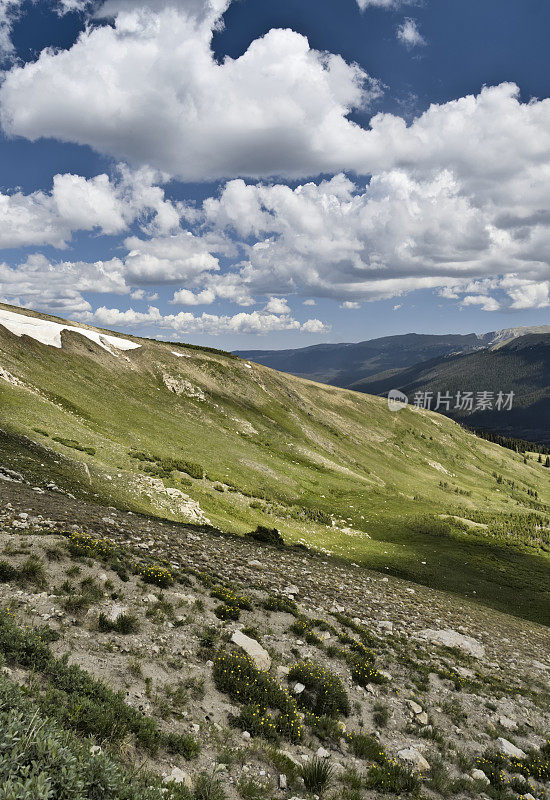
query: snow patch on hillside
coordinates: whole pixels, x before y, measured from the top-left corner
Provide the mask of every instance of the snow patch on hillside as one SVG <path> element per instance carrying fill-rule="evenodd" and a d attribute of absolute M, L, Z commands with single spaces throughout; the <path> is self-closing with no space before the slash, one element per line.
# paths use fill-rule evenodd
<path fill-rule="evenodd" d="M 111 347 L 123 351 L 137 349 L 140 345 L 125 339 L 74 326 L 67 325 L 0 309 L 0 324 L 18 337 L 26 335 L 43 344 L 60 349 L 62 347 L 61 334 L 64 330 L 75 332 L 89 339 L 113 355 Z"/>

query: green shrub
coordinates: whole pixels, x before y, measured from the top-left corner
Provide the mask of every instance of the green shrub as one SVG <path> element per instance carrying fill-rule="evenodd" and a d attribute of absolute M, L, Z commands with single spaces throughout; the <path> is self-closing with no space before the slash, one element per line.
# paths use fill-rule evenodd
<path fill-rule="evenodd" d="M 144 772 L 138 777 L 129 773 L 106 754 L 92 752 L 93 740 L 82 741 L 69 731 L 65 731 L 53 720 L 41 714 L 31 700 L 25 697 L 19 687 L 0 676 L 0 790 L 0 800 L 99 800 L 107 797 L 111 800 L 190 800 L 190 794 L 177 785 L 167 786 L 158 778 Z"/>
<path fill-rule="evenodd" d="M 94 447 L 90 446 L 81 445 L 78 441 L 58 436 L 53 436 L 52 439 L 57 442 L 69 448 L 74 449 L 78 451 L 85 452 L 92 456 L 96 454 L 96 450 Z"/>
<path fill-rule="evenodd" d="M 226 800 L 226 796 L 219 779 L 217 776 L 202 772 L 197 778 L 195 784 L 193 794 L 192 796 L 193 800 Z"/>
<path fill-rule="evenodd" d="M 420 785 L 420 779 L 412 770 L 396 761 L 387 759 L 383 764 L 373 764 L 370 768 L 366 780 L 366 788 L 374 790 L 383 793 L 390 793 L 395 795 L 408 794 L 414 794 L 418 792 Z"/>
<path fill-rule="evenodd" d="M 211 591 L 211 597 L 218 599 L 229 605 L 238 607 L 239 609 L 248 610 L 252 610 L 253 606 L 249 598 L 245 596 L 235 594 L 232 590 L 225 587 L 217 587 Z"/>
<path fill-rule="evenodd" d="M 173 577 L 169 570 L 163 567 L 157 566 L 143 566 L 139 568 L 138 573 L 144 582 L 164 588 L 168 588 L 173 582 Z"/>
<path fill-rule="evenodd" d="M 314 645 L 321 646 L 323 642 L 313 629 L 313 625 L 311 620 L 302 617 L 297 619 L 291 624 L 290 631 L 299 637 L 304 638 L 307 643 Z"/>
<path fill-rule="evenodd" d="M 542 782 L 550 780 L 550 740 L 547 740 L 542 746 L 538 752 L 534 750 L 528 753 L 526 758 L 516 759 L 518 758 L 510 758 L 510 771 L 521 774 L 526 778 L 531 777 L 538 781 Z"/>
<path fill-rule="evenodd" d="M 231 718 L 230 723 L 241 730 L 246 730 L 253 736 L 260 737 L 268 741 L 278 742 L 280 738 L 280 734 L 275 720 L 271 712 L 263 708 L 257 704 L 249 704 L 242 707 L 238 715 Z"/>
<path fill-rule="evenodd" d="M 16 568 L 12 566 L 9 562 L 5 561 L 0 561 L 0 583 L 3 583 L 15 580 L 18 573 L 17 572 Z"/>
<path fill-rule="evenodd" d="M 288 613 L 294 616 L 298 616 L 298 608 L 294 600 L 283 595 L 270 595 L 265 601 L 263 605 L 266 610 Z"/>
<path fill-rule="evenodd" d="M 349 735 L 347 738 L 351 751 L 355 757 L 365 760 L 376 762 L 381 764 L 385 762 L 387 757 L 382 746 L 375 736 L 355 733 Z"/>
<path fill-rule="evenodd" d="M 320 795 L 330 784 L 333 778 L 333 769 L 328 760 L 315 757 L 305 763 L 302 768 L 301 773 L 304 784 L 307 791 Z"/>
<path fill-rule="evenodd" d="M 293 666 L 288 676 L 289 681 L 295 681 L 304 685 L 305 689 L 297 698 L 300 706 L 319 716 L 324 715 L 335 717 L 340 715 L 348 716 L 350 712 L 350 706 L 347 693 L 339 676 L 327 669 L 306 660 Z"/>
<path fill-rule="evenodd" d="M 246 535 L 258 542 L 271 545 L 280 548 L 285 546 L 284 540 L 277 528 L 268 528 L 259 524 L 255 531 L 247 533 Z"/>
<path fill-rule="evenodd" d="M 278 735 L 291 741 L 299 741 L 302 735 L 302 725 L 295 699 L 268 673 L 259 671 L 248 656 L 240 653 L 234 653 L 221 649 L 214 660 L 213 677 L 217 689 L 227 694 L 235 701 L 246 707 L 253 706 L 265 715 L 269 711 Z M 239 717 L 235 721 L 238 725 Z"/>
<path fill-rule="evenodd" d="M 105 539 L 95 538 L 87 534 L 78 532 L 71 532 L 68 537 L 69 541 L 69 550 L 72 555 L 86 557 L 95 557 L 101 560 L 109 559 L 112 555 L 114 550 L 114 545 L 109 541 Z"/>
<path fill-rule="evenodd" d="M 225 604 L 219 604 L 214 610 L 216 617 L 223 621 L 238 621 L 240 617 L 240 610 L 238 606 L 229 605 Z"/>
<path fill-rule="evenodd" d="M 102 632 L 114 632 L 126 635 L 136 633 L 139 629 L 139 622 L 136 616 L 125 614 L 120 614 L 115 621 L 109 620 L 107 616 L 102 612 L 99 616 L 98 623 L 98 629 Z"/>
<path fill-rule="evenodd" d="M 132 449 L 129 452 L 129 456 L 147 464 L 144 470 L 160 477 L 168 477 L 174 471 L 183 472 L 196 479 L 203 479 L 205 474 L 204 468 L 200 464 L 186 460 L 152 455 L 142 451 Z"/>
<path fill-rule="evenodd" d="M 352 677 L 355 683 L 361 686 L 366 687 L 369 683 L 374 684 L 383 684 L 388 680 L 374 667 L 375 657 L 374 653 L 365 646 L 362 642 L 352 641 L 349 648 L 349 651 L 346 657 L 351 668 Z"/>

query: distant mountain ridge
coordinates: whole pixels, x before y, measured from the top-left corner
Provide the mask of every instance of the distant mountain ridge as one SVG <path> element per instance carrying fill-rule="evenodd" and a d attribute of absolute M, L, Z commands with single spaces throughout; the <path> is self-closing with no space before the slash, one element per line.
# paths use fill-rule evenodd
<path fill-rule="evenodd" d="M 302 348 L 283 350 L 239 350 L 234 353 L 241 357 L 283 372 L 345 388 L 352 388 L 359 381 L 387 370 L 399 370 L 416 364 L 445 356 L 474 352 L 481 349 L 500 346 L 506 342 L 531 333 L 550 333 L 550 325 L 542 326 L 510 328 L 481 334 L 457 334 L 437 335 L 412 333 L 378 338 L 355 343 L 320 344 Z"/>
<path fill-rule="evenodd" d="M 510 328 L 484 334 L 450 335 L 407 334 L 376 339 L 358 343 L 324 344 L 294 350 L 274 351 L 238 351 L 237 355 L 283 372 L 368 394 L 385 395 L 392 389 L 400 389 L 412 399 L 415 392 L 475 391 L 515 391 L 515 408 L 511 413 L 483 412 L 468 414 L 449 412 L 449 416 L 465 424 L 505 435 L 548 444 L 550 440 L 550 325 Z"/>
<path fill-rule="evenodd" d="M 413 401 L 415 393 L 431 392 L 435 398 L 438 392 L 448 392 L 454 396 L 460 391 L 491 392 L 496 397 L 500 391 L 505 393 L 514 392 L 513 407 L 511 411 L 490 410 L 467 412 L 452 409 L 442 412 L 459 422 L 475 428 L 550 445 L 550 333 L 524 335 L 507 341 L 501 345 L 483 349 L 477 352 L 436 359 L 418 364 L 394 374 L 372 376 L 359 381 L 350 388 L 370 394 L 386 395 L 393 388 L 401 389 Z"/>

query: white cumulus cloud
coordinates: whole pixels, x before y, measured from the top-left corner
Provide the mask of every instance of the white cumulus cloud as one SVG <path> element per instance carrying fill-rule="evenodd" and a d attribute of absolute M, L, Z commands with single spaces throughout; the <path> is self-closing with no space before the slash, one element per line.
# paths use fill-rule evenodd
<path fill-rule="evenodd" d="M 397 27 L 397 37 L 400 42 L 409 48 L 426 45 L 426 41 L 420 32 L 417 22 L 411 18 L 407 18 Z"/>
<path fill-rule="evenodd" d="M 243 312 L 233 315 L 221 315 L 207 314 L 195 315 L 189 312 L 183 312 L 173 315 L 163 315 L 157 307 L 149 307 L 148 312 L 139 312 L 132 309 L 125 311 L 100 307 L 94 312 L 81 315 L 85 321 L 104 326 L 127 326 L 132 327 L 153 325 L 157 328 L 179 335 L 198 333 L 215 335 L 228 334 L 263 334 L 280 331 L 299 331 L 307 333 L 321 333 L 330 330 L 319 320 L 311 319 L 301 323 L 288 315 L 284 316 L 276 315 L 265 311 Z"/>
<path fill-rule="evenodd" d="M 104 174 L 88 179 L 75 174 L 59 174 L 54 176 L 52 190 L 48 193 L 40 191 L 26 194 L 19 191 L 0 195 L 0 247 L 9 248 L 40 245 L 50 245 L 60 248 L 64 248 L 75 231 L 97 231 L 107 235 L 123 233 L 135 219 L 142 217 L 148 230 L 167 232 L 179 225 L 180 213 L 175 205 L 165 199 L 163 190 L 152 182 L 158 177 L 152 170 L 142 169 L 134 173 L 121 166 L 115 180 Z"/>
<path fill-rule="evenodd" d="M 305 37 L 290 30 L 272 30 L 249 46 L 243 56 L 216 61 L 211 50 L 211 36 L 221 9 L 216 9 L 203 21 L 189 11 L 185 2 L 169 5 L 158 3 L 153 11 L 134 3 L 109 3 L 116 17 L 113 25 L 96 25 L 85 30 L 70 50 L 43 50 L 36 62 L 11 68 L 0 90 L 1 118 L 5 132 L 35 140 L 43 136 L 89 145 L 99 151 L 139 165 L 150 165 L 186 180 L 201 180 L 243 175 L 259 177 L 270 174 L 301 176 L 346 168 L 346 152 L 356 153 L 363 134 L 360 128 L 346 118 L 349 113 L 379 94 L 380 88 L 357 64 L 347 64 L 341 56 L 314 51 Z"/>

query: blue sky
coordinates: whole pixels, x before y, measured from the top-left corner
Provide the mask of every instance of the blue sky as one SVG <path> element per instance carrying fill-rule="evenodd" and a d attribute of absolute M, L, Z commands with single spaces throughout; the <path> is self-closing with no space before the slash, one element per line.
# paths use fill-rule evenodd
<path fill-rule="evenodd" d="M 0 89 L 0 248 L 0 300 L 120 330 L 230 348 L 299 346 L 322 341 L 351 341 L 402 332 L 467 332 L 549 322 L 550 292 L 550 79 L 547 51 L 550 9 L 545 0 L 424 0 L 415 3 L 398 0 L 237 0 L 0 0 L 0 43 L 3 73 Z"/>

